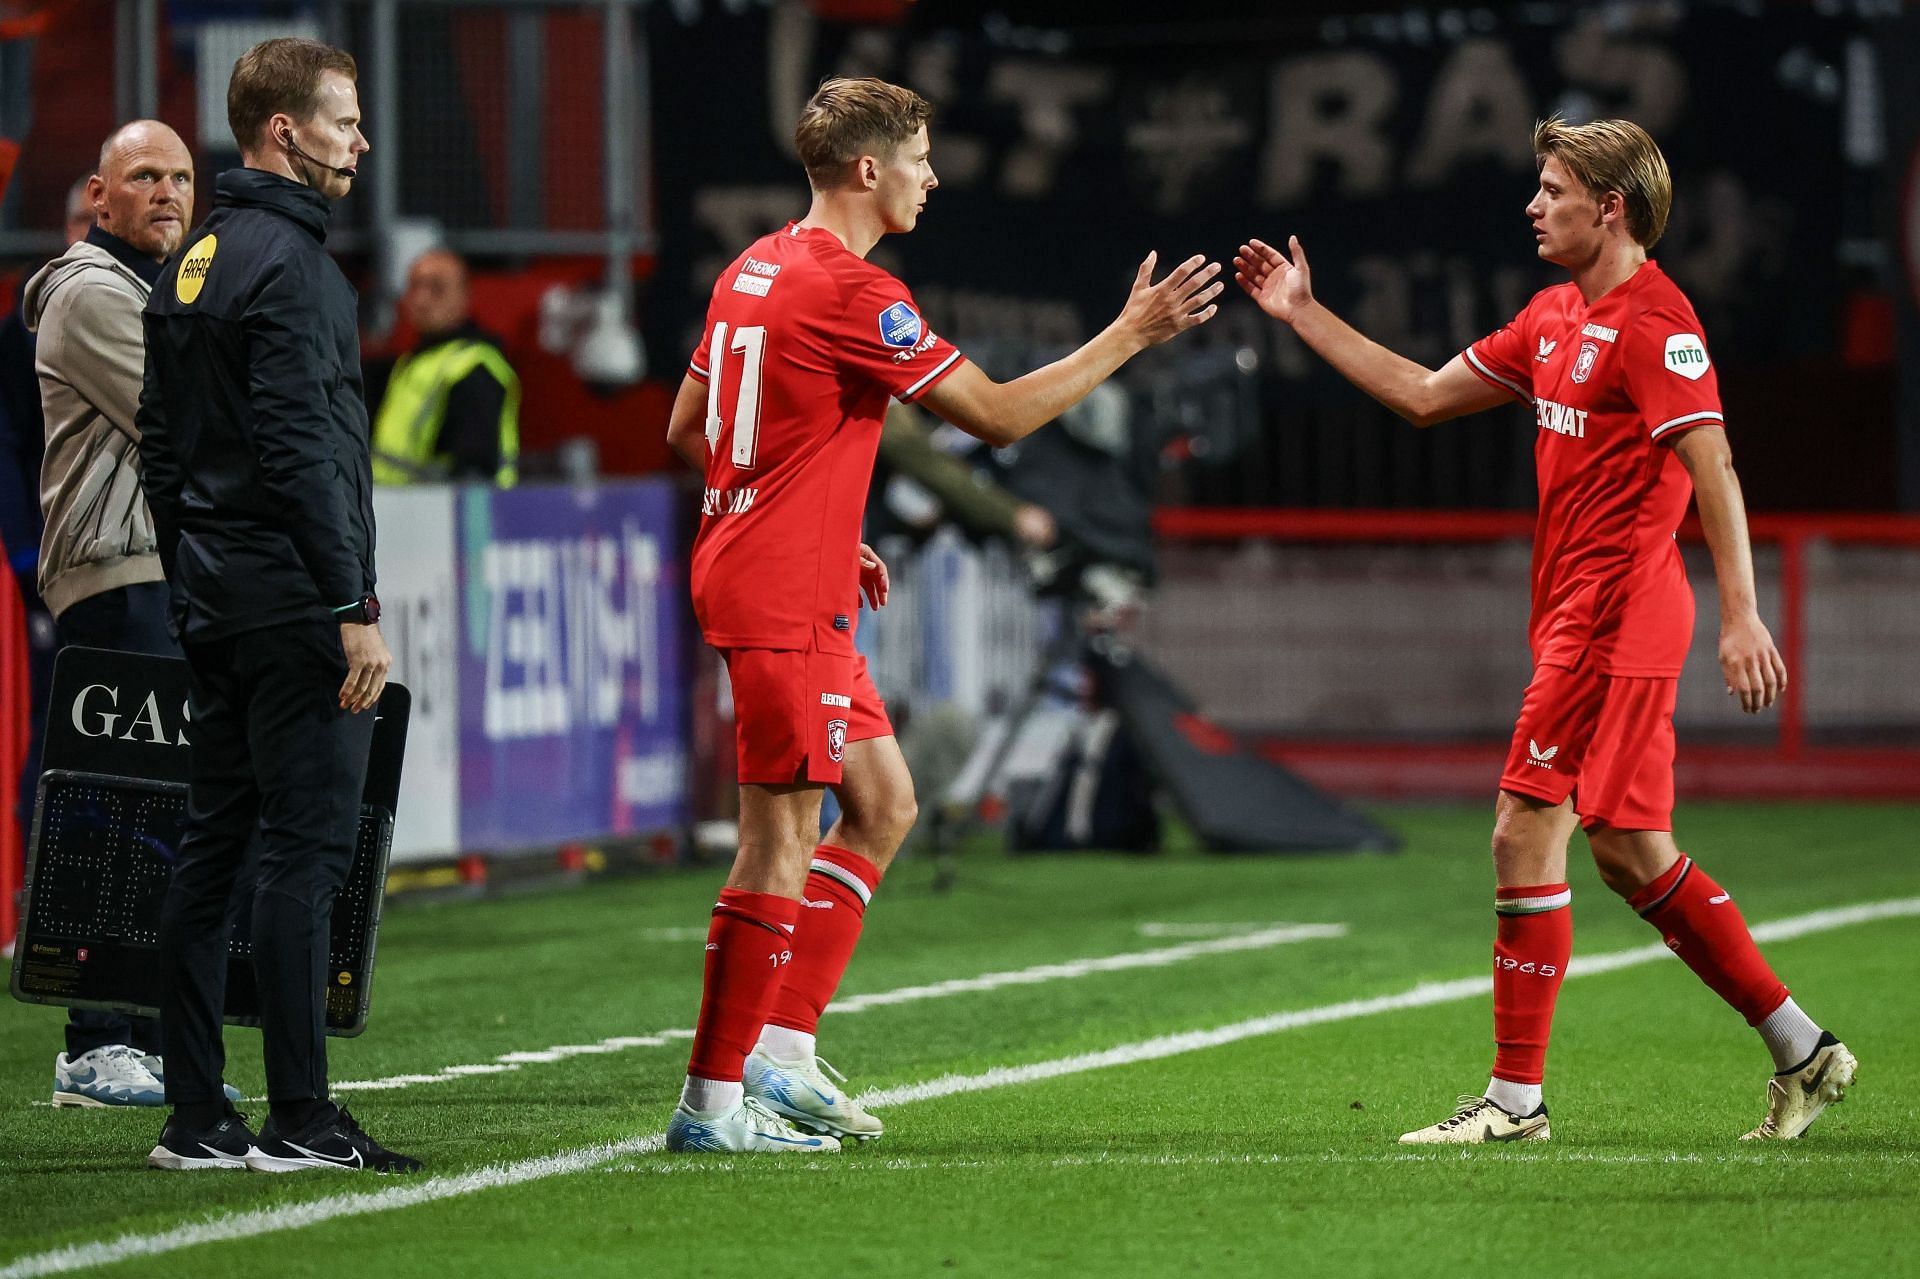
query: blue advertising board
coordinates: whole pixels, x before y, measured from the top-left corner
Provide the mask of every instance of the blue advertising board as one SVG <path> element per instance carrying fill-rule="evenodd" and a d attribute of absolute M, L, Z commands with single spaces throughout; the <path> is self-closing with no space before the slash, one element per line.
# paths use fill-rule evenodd
<path fill-rule="evenodd" d="M 517 849 L 600 835 L 646 832 L 685 820 L 687 735 L 680 649 L 687 598 L 670 485 L 645 481 L 588 488 L 465 489 L 460 493 L 457 518 L 459 742 L 458 771 L 460 845 L 470 851 Z"/>

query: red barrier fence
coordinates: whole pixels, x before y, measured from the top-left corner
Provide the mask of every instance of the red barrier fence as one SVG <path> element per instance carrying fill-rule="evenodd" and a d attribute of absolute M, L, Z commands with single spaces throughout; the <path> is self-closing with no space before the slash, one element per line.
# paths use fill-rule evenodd
<path fill-rule="evenodd" d="M 1265 737 L 1276 755 L 1324 784 L 1349 793 L 1399 797 L 1482 795 L 1492 789 L 1506 745 L 1495 721 L 1510 722 L 1524 679 L 1525 576 L 1517 556 L 1534 531 L 1530 512 L 1170 508 L 1155 516 L 1167 569 L 1161 611 L 1145 642 L 1199 690 L 1203 706 L 1239 729 Z M 1776 715 L 1746 721 L 1720 712 L 1703 694 L 1720 692 L 1712 638 L 1717 628 L 1713 577 L 1693 519 L 1679 531 L 1702 616 L 1682 691 L 1678 777 L 1683 795 L 1920 798 L 1920 617 L 1920 516 L 1787 514 L 1755 516 L 1750 523 L 1764 610 L 1788 665 L 1789 683 Z M 1385 692 L 1349 687 L 1342 698 L 1324 689 L 1364 664 Z M 1393 714 L 1425 697 L 1431 714 Z"/>
<path fill-rule="evenodd" d="M 0 807 L 0 875 L 0 954 L 11 955 L 17 928 L 17 898 L 24 881 L 24 839 L 16 818 L 18 791 L 30 741 L 30 690 L 28 674 L 28 640 L 24 605 L 10 573 L 0 569 Z M 0 561 L 5 561 L 4 547 L 0 545 Z"/>

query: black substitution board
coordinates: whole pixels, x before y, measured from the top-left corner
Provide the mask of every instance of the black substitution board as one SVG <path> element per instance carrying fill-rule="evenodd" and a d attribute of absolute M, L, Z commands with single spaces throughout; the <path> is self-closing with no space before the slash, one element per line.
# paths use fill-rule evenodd
<path fill-rule="evenodd" d="M 26 887 L 11 977 L 12 994 L 21 1001 L 153 1015 L 159 1002 L 158 932 L 161 910 L 185 825 L 189 758 L 185 663 L 177 659 L 69 647 L 58 655 L 35 816 L 29 843 Z M 365 1030 L 410 700 L 406 688 L 389 683 L 379 705 L 353 861 L 333 909 L 327 996 L 327 1033 L 349 1037 Z M 251 958 L 251 867 L 242 870 L 229 911 L 229 960 L 225 1018 L 229 1024 L 259 1025 L 259 1005 Z"/>

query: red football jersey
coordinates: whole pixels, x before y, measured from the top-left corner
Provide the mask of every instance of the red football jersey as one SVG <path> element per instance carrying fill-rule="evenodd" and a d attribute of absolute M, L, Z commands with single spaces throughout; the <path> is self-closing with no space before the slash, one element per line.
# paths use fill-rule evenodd
<path fill-rule="evenodd" d="M 1590 306 L 1572 282 L 1542 290 L 1512 322 L 1466 350 L 1466 363 L 1481 377 L 1535 406 L 1539 507 L 1533 552 L 1530 642 L 1535 664 L 1572 668 L 1591 655 L 1605 674 L 1665 678 L 1679 675 L 1691 638 L 1695 605 L 1674 536 L 1691 497 L 1691 478 L 1669 446 L 1689 427 L 1724 424 L 1716 377 L 1692 305 L 1655 262 L 1650 261 Z"/>
<path fill-rule="evenodd" d="M 696 613 L 708 644 L 718 648 L 805 649 L 850 653 L 858 587 L 857 549 L 864 506 L 889 397 L 911 402 L 959 366 L 964 356 L 928 328 L 907 289 L 893 275 L 850 252 L 831 231 L 790 225 L 757 241 L 722 273 L 712 292 L 704 332 L 688 371 L 708 387 L 706 475 L 702 522 L 693 549 L 691 583 Z"/>

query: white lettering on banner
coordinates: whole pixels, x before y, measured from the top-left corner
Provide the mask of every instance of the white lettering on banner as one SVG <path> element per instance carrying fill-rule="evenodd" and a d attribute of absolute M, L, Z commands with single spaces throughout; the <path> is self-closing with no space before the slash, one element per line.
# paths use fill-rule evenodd
<path fill-rule="evenodd" d="M 111 737 L 130 742 L 141 741 L 160 746 L 186 746 L 185 725 L 191 720 L 188 705 L 183 702 L 180 711 L 180 727 L 170 740 L 162 720 L 156 691 L 149 691 L 138 710 L 122 732 L 115 733 L 115 727 L 121 717 L 118 707 L 119 689 L 113 685 L 91 684 L 80 690 L 70 709 L 70 719 L 76 731 L 86 737 Z"/>
<path fill-rule="evenodd" d="M 1406 178 L 1416 188 L 1442 185 L 1461 164 L 1484 157 L 1497 160 L 1510 169 L 1522 169 L 1533 161 L 1530 134 L 1536 110 L 1507 43 L 1489 39 L 1463 40 L 1446 60 L 1431 89 L 1425 127 L 1420 141 L 1408 158 Z"/>
<path fill-rule="evenodd" d="M 621 805 L 636 807 L 653 807 L 675 803 L 682 794 L 686 769 L 685 755 L 678 751 L 663 751 L 654 754 L 621 760 L 618 767 L 618 801 Z"/>
<path fill-rule="evenodd" d="M 1536 399 L 1535 403 L 1538 426 L 1542 429 L 1577 438 L 1584 438 L 1588 411 L 1575 408 L 1544 399 Z"/>
<path fill-rule="evenodd" d="M 1364 51 L 1346 50 L 1289 58 L 1274 67 L 1270 92 L 1271 114 L 1262 164 L 1261 199 L 1268 205 L 1290 206 L 1306 198 L 1323 166 L 1339 173 L 1339 191 L 1348 197 L 1377 195 L 1385 191 L 1392 179 L 1393 151 L 1385 133 L 1399 89 L 1393 72 L 1383 59 Z"/>
<path fill-rule="evenodd" d="M 662 568 L 657 540 L 629 525 L 620 534 L 498 542 L 484 548 L 483 571 L 490 593 L 484 730 L 490 741 L 504 741 L 566 734 L 578 725 L 604 729 L 617 723 L 624 699 L 650 720 L 659 714 L 664 673 L 660 668 L 659 620 L 656 588 Z"/>
<path fill-rule="evenodd" d="M 1079 137 L 1075 111 L 1107 99 L 1115 83 L 1115 73 L 1108 68 L 1021 59 L 996 61 L 987 77 L 987 97 L 998 102 L 1013 102 L 1024 137 L 1006 153 L 1001 178 L 1002 191 L 1015 196 L 1041 197 L 1052 193 L 1058 162 L 1072 151 Z"/>

